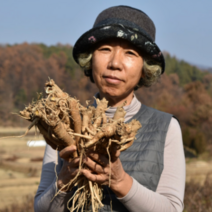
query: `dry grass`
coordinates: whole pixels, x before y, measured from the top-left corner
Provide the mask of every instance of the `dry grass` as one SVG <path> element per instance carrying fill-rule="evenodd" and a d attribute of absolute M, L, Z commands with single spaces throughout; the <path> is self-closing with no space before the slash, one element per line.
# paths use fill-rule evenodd
<path fill-rule="evenodd" d="M 44 152 L 45 147 L 27 147 L 27 140 L 41 140 L 43 136 L 27 136 L 23 138 L 12 138 L 0 139 L 0 212 L 11 212 L 9 211 L 17 212 L 29 212 L 33 211 L 33 197 L 39 185 L 42 164 L 42 160 Z M 24 132 L 26 128 L 7 128 L 5 131 L 9 133 L 16 133 L 20 134 L 22 131 Z M 4 128 L 0 128 L 0 132 L 4 131 Z"/>
<path fill-rule="evenodd" d="M 196 182 L 192 181 L 186 184 L 185 198 L 184 201 L 185 207 L 184 212 L 212 212 L 212 183 L 211 178 L 210 180 L 207 176 L 203 184 L 202 185 Z"/>
<path fill-rule="evenodd" d="M 212 161 L 210 160 L 207 161 L 198 159 L 189 159 L 188 161 L 187 159 L 186 170 L 186 182 L 188 182 L 192 181 L 199 184 L 203 185 L 205 181 L 206 177 L 206 176 L 210 179 L 212 179 Z"/>
<path fill-rule="evenodd" d="M 7 207 L 1 210 L 1 212 L 33 212 L 34 196 L 32 195 L 28 195 L 23 198 L 23 203 L 19 204 L 14 203 Z"/>

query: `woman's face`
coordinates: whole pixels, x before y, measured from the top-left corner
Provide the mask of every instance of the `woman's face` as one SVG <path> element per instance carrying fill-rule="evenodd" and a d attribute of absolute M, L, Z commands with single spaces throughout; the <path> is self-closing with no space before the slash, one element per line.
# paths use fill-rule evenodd
<path fill-rule="evenodd" d="M 109 106 L 116 106 L 123 102 L 127 99 L 127 105 L 129 105 L 133 97 L 134 89 L 138 83 L 142 75 L 143 59 L 134 46 L 127 41 L 120 39 L 116 39 L 114 38 L 100 43 L 95 49 L 93 53 L 92 64 L 92 68 L 93 78 L 99 90 L 100 96 L 101 98 L 105 97 L 109 102 Z"/>

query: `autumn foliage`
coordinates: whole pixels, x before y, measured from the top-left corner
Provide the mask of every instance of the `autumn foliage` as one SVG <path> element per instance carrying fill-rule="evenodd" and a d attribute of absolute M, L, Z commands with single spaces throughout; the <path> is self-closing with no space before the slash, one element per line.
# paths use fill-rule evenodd
<path fill-rule="evenodd" d="M 0 46 L 0 122 L 1 126 L 11 126 L 9 125 L 23 126 L 29 124 L 16 116 L 11 114 L 11 112 L 17 112 L 21 110 L 36 97 L 38 92 L 44 92 L 43 86 L 49 77 L 53 79 L 59 86 L 72 96 L 76 96 L 83 105 L 87 99 L 93 99 L 93 95 L 97 92 L 97 88 L 88 78 L 84 77 L 83 72 L 73 60 L 72 55 L 72 47 L 68 45 L 57 45 L 48 47 L 42 44 L 30 44 L 24 43 L 19 45 L 7 46 Z M 136 91 L 136 95 L 142 103 L 155 108 L 161 110 L 171 113 L 178 118 L 181 125 L 184 139 L 184 145 L 194 150 L 198 153 L 201 153 L 211 146 L 212 142 L 212 74 L 208 72 L 199 70 L 198 68 L 189 64 L 184 61 L 180 61 L 166 53 L 166 72 L 156 84 L 149 88 L 142 88 Z"/>

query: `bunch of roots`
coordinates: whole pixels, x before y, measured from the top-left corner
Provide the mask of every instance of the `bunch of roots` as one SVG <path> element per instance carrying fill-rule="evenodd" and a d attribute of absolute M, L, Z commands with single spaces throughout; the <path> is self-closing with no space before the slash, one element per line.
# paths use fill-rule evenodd
<path fill-rule="evenodd" d="M 51 146 L 55 149 L 61 150 L 66 147 L 72 145 L 76 146 L 78 150 L 74 153 L 74 157 L 80 157 L 79 172 L 82 167 L 85 168 L 82 162 L 83 156 L 86 156 L 86 152 L 90 149 L 100 151 L 104 154 L 107 154 L 110 160 L 110 146 L 115 143 L 122 152 L 132 145 L 136 134 L 141 125 L 137 120 L 133 120 L 129 123 L 124 123 L 124 117 L 126 113 L 123 108 L 124 104 L 117 108 L 113 118 L 106 117 L 105 112 L 108 108 L 108 104 L 107 100 L 103 98 L 102 100 L 96 99 L 97 107 L 89 106 L 88 102 L 86 107 L 82 106 L 77 99 L 71 97 L 57 86 L 53 80 L 49 80 L 45 85 L 46 98 L 39 98 L 37 101 L 33 102 L 22 111 L 20 111 L 20 116 L 32 122 L 28 129 L 29 131 L 33 125 L 37 126 L 45 139 L 51 141 Z M 75 178 L 71 180 L 68 184 L 63 186 L 60 190 L 71 190 L 76 186 L 77 190 L 69 201 L 67 206 L 70 211 L 77 211 L 90 208 L 92 205 L 92 211 L 95 212 L 103 206 L 102 202 L 102 189 L 101 185 L 91 181 L 77 173 Z"/>

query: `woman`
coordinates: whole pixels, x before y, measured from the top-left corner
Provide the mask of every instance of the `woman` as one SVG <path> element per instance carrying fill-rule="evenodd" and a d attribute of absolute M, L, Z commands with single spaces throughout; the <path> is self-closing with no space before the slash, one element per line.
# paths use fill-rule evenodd
<path fill-rule="evenodd" d="M 94 27 L 79 38 L 74 47 L 73 54 L 75 60 L 84 68 L 86 76 L 89 76 L 92 82 L 96 84 L 99 90 L 97 97 L 101 98 L 105 97 L 109 102 L 110 109 L 106 111 L 107 116 L 112 117 L 116 107 L 120 105 L 125 101 L 127 102 L 125 109 L 127 113 L 125 117 L 125 122 L 129 121 L 133 118 L 139 120 L 143 127 L 137 132 L 136 139 L 131 147 L 120 154 L 120 151 L 114 148 L 112 152 L 111 173 L 111 183 L 110 188 L 107 187 L 109 180 L 109 162 L 107 157 L 96 152 L 90 152 L 88 156 L 84 159 L 84 163 L 91 169 L 84 169 L 80 172 L 90 180 L 106 186 L 103 202 L 105 206 L 99 211 L 111 211 L 110 200 L 112 198 L 112 207 L 113 211 L 150 212 L 169 212 L 174 211 L 179 212 L 183 210 L 183 203 L 185 180 L 185 163 L 181 132 L 178 122 L 169 114 L 155 110 L 144 105 L 139 102 L 134 94 L 134 90 L 142 86 L 150 86 L 164 72 L 165 66 L 163 55 L 158 47 L 154 42 L 155 38 L 155 27 L 153 22 L 146 14 L 139 10 L 125 6 L 118 6 L 109 8 L 100 13 L 95 22 Z M 66 204 L 68 199 L 73 195 L 74 191 L 66 192 L 62 192 L 51 201 L 57 190 L 74 178 L 78 170 L 79 158 L 70 160 L 72 154 L 75 150 L 74 147 L 68 147 L 64 149 L 59 153 L 57 170 L 58 174 L 58 178 L 55 177 L 54 169 L 57 153 L 48 144 L 45 153 L 40 184 L 35 199 L 35 212 L 56 211 L 66 211 Z M 51 146 L 51 141 L 47 141 Z"/>

